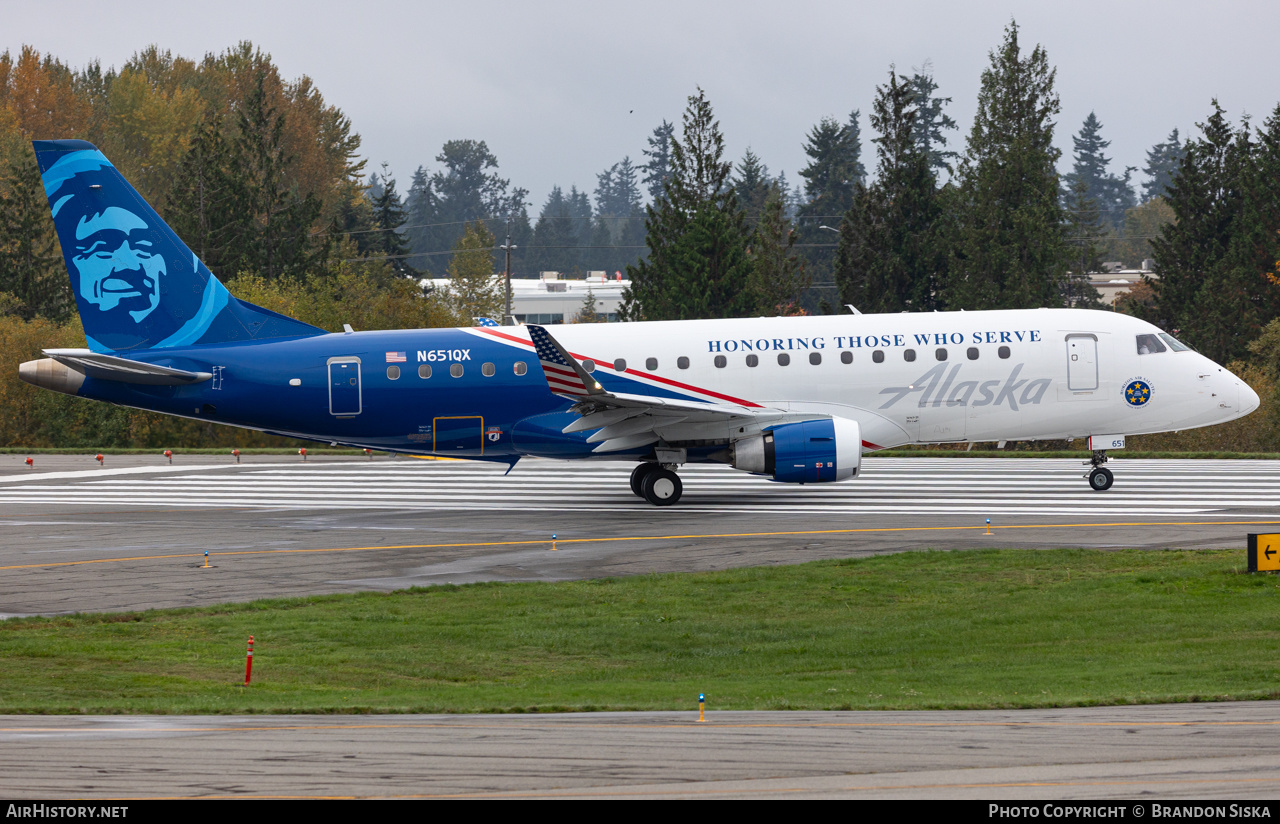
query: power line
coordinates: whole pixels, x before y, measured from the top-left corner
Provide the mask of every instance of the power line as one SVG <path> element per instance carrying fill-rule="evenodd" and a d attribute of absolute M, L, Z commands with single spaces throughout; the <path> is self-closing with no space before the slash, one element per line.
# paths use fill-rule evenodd
<path fill-rule="evenodd" d="M 341 260 L 344 263 L 375 262 L 468 253 L 481 253 L 494 254 L 502 250 L 498 247 L 479 249 L 465 249 L 441 251 L 412 253 L 373 257 L 363 257 Z M 525 250 L 539 250 L 548 249 L 595 250 L 599 249 L 618 250 L 640 250 L 647 249 L 647 245 L 628 245 L 614 246 L 588 245 L 584 246 L 572 245 L 551 245 L 549 246 L 531 246 L 519 247 Z M 838 244 L 795 244 L 792 248 L 836 248 Z"/>

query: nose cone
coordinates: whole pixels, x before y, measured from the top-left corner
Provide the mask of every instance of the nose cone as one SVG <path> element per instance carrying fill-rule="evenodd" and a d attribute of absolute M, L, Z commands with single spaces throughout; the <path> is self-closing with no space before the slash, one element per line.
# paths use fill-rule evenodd
<path fill-rule="evenodd" d="M 1247 415 L 1257 409 L 1260 404 L 1260 397 L 1250 386 L 1242 381 L 1238 381 L 1239 395 L 1239 407 L 1241 416 Z"/>

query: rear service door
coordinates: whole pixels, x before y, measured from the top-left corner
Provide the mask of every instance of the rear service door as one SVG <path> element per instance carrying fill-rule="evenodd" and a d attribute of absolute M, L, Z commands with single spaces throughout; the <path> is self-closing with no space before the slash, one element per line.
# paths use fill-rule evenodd
<path fill-rule="evenodd" d="M 328 359 L 329 381 L 329 398 L 331 415 L 348 417 L 360 414 L 362 410 L 362 393 L 360 371 L 360 358 L 351 356 Z"/>
<path fill-rule="evenodd" d="M 1066 342 L 1068 365 L 1068 389 L 1074 391 L 1095 391 L 1099 385 L 1097 354 L 1097 338 L 1093 335 L 1067 335 Z"/>

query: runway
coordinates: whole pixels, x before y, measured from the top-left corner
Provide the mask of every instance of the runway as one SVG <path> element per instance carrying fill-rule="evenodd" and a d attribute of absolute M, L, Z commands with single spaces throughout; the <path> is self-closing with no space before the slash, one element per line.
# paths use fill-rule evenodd
<path fill-rule="evenodd" d="M 101 468 L 88 456 L 38 456 L 35 470 L 22 465 L 22 455 L 0 458 L 0 616 L 199 605 L 272 596 L 404 588 L 408 586 L 493 580 L 557 580 L 787 563 L 911 550 L 995 547 L 1244 547 L 1246 533 L 1280 529 L 1280 461 L 1113 461 L 1117 484 L 1105 494 L 1088 489 L 1080 461 L 1027 459 L 866 459 L 860 478 L 833 485 L 782 485 L 720 467 L 687 466 L 684 499 L 675 507 L 655 509 L 630 493 L 627 464 L 523 461 L 507 476 L 505 465 L 406 459 L 252 457 L 237 465 L 227 456 L 178 456 L 172 466 L 159 456 L 110 456 Z"/>
<path fill-rule="evenodd" d="M 1280 757 L 1273 743 L 1280 726 L 1280 702 L 1261 702 L 1047 710 L 948 712 L 798 712 L 714 713 L 699 725 L 696 712 L 449 716 L 0 717 L 0 795 L 9 798 L 289 797 L 482 798 L 869 798 L 1206 800 L 1274 799 L 1280 792 Z"/>

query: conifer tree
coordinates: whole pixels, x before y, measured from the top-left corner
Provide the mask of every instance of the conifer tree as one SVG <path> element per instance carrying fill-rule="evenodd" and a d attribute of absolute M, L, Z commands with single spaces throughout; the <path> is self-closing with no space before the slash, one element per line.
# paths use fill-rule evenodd
<path fill-rule="evenodd" d="M 573 323 L 596 323 L 601 321 L 595 296 L 590 285 L 588 285 L 583 301 L 578 311 L 574 317 Z"/>
<path fill-rule="evenodd" d="M 1084 184 L 1084 198 L 1094 202 L 1103 222 L 1114 229 L 1123 223 L 1125 212 L 1137 204 L 1130 181 L 1133 167 L 1126 168 L 1122 178 L 1107 171 L 1111 160 L 1104 153 L 1111 143 L 1101 138 L 1102 125 L 1094 112 L 1090 112 L 1077 136 L 1073 136 L 1074 152 L 1073 171 L 1063 177 L 1063 184 L 1066 189 L 1063 196 L 1064 201 L 1071 200 L 1077 183 Z"/>
<path fill-rule="evenodd" d="M 682 119 L 682 139 L 671 143 L 672 174 L 662 200 L 648 207 L 646 219 L 648 258 L 627 269 L 631 284 L 625 292 L 621 314 L 628 320 L 688 319 L 740 316 L 749 311 L 750 299 L 746 281 L 751 266 L 746 255 L 747 227 L 729 179 L 731 164 L 723 160 L 723 137 L 705 94 L 700 88 L 696 96 L 691 96 Z"/>
<path fill-rule="evenodd" d="M 770 177 L 768 168 L 749 147 L 738 165 L 733 181 L 733 185 L 739 202 L 746 213 L 749 225 L 754 225 L 761 220 L 766 202 L 774 187 Z"/>
<path fill-rule="evenodd" d="M 1011 21 L 1000 48 L 990 53 L 990 66 L 983 72 L 977 111 L 958 174 L 960 190 L 954 207 L 956 227 L 948 273 L 947 306 L 953 309 L 1026 308 L 1058 305 L 1065 276 L 1067 255 L 1056 165 L 1060 153 L 1053 145 L 1054 116 L 1060 112 L 1059 98 L 1054 89 L 1055 70 L 1050 67 L 1045 51 L 1039 45 L 1024 56 L 1019 44 L 1017 24 Z"/>
<path fill-rule="evenodd" d="M 467 322 L 474 322 L 476 318 L 486 317 L 490 318 L 501 317 L 505 302 L 505 285 L 494 274 L 491 251 L 494 245 L 494 237 L 481 220 L 465 225 L 462 235 L 456 244 L 447 270 L 450 281 L 447 292 L 456 311 Z"/>
<path fill-rule="evenodd" d="M 943 112 L 944 107 L 952 102 L 952 98 L 933 96 L 938 87 L 933 77 L 931 62 L 926 60 L 923 67 L 915 72 L 908 82 L 913 91 L 916 117 L 913 128 L 913 138 L 917 146 L 928 157 L 928 164 L 935 177 L 940 177 L 943 171 L 949 174 L 953 171 L 952 162 L 959 157 L 957 152 L 944 149 L 948 142 L 943 130 L 954 130 L 958 128 L 956 122 Z"/>
<path fill-rule="evenodd" d="M 793 253 L 798 234 L 786 214 L 785 193 L 776 182 L 768 186 L 761 211 L 751 235 L 748 253 L 751 265 L 748 286 L 752 305 L 748 310 L 749 314 L 767 316 L 786 316 L 804 313 L 800 306 L 801 297 L 810 284 L 804 260 Z"/>
<path fill-rule="evenodd" d="M 1269 164 L 1273 175 L 1279 166 L 1263 159 L 1275 151 L 1265 148 L 1280 138 L 1280 118 L 1272 116 L 1263 132 L 1261 145 L 1255 145 L 1247 122 L 1234 131 L 1215 99 L 1211 115 L 1200 126 L 1201 136 L 1186 142 L 1185 153 L 1166 198 L 1176 217 L 1152 243 L 1158 278 L 1151 281 L 1156 301 L 1149 319 L 1165 328 L 1180 330 L 1190 343 L 1211 358 L 1223 363 L 1246 353 L 1248 343 L 1280 310 L 1277 293 L 1266 277 L 1268 249 L 1257 243 L 1276 229 L 1267 227 L 1268 216 L 1277 217 L 1274 181 L 1259 175 L 1259 170 Z"/>
<path fill-rule="evenodd" d="M 550 271 L 571 272 L 580 269 L 579 248 L 580 244 L 579 229 L 572 217 L 573 201 L 557 184 L 551 191 L 533 230 L 529 260 L 534 272 Z"/>
<path fill-rule="evenodd" d="M 674 139 L 674 125 L 664 119 L 661 125 L 655 128 L 647 141 L 649 148 L 642 152 L 649 159 L 639 168 L 644 169 L 643 181 L 648 190 L 652 204 L 663 199 L 666 185 L 671 176 L 671 145 Z"/>
<path fill-rule="evenodd" d="M 1143 170 L 1148 179 L 1143 185 L 1143 201 L 1147 202 L 1157 197 L 1164 197 L 1172 183 L 1173 178 L 1185 152 L 1184 147 L 1180 140 L 1179 130 L 1175 128 L 1164 142 L 1155 144 L 1148 152 L 1146 166 Z"/>
<path fill-rule="evenodd" d="M 823 118 L 810 132 L 804 150 L 812 160 L 800 173 L 805 179 L 804 189 L 807 200 L 803 215 L 814 216 L 820 222 L 830 216 L 843 214 L 852 203 L 855 184 L 865 180 L 866 172 L 861 160 L 861 142 L 858 110 L 854 110 L 850 115 L 847 123 L 841 123 L 833 118 Z"/>
<path fill-rule="evenodd" d="M 245 272 L 257 273 L 269 279 L 287 276 L 305 276 L 316 258 L 316 250 L 311 234 L 313 225 L 320 215 L 321 203 L 313 194 L 301 195 L 289 180 L 294 158 L 286 149 L 284 139 L 286 116 L 267 101 L 264 72 L 260 69 L 255 76 L 255 83 L 239 112 L 239 129 L 230 154 L 232 166 L 241 179 L 231 211 L 242 230 L 241 237 L 227 248 L 229 275 Z"/>
<path fill-rule="evenodd" d="M 399 231 L 406 221 L 405 211 L 396 187 L 396 181 L 389 174 L 387 164 L 383 163 L 380 184 L 381 194 L 372 199 L 372 203 L 376 241 L 372 250 L 376 256 L 384 258 L 391 272 L 400 277 L 417 277 L 420 273 L 409 264 L 408 257 L 410 250 L 409 240 Z"/>
<path fill-rule="evenodd" d="M 15 313 L 27 320 L 40 316 L 61 322 L 69 318 L 74 308 L 74 298 L 70 290 L 70 282 L 49 217 L 49 204 L 46 198 L 33 152 L 27 150 L 10 159 L 6 173 L 0 181 L 0 294 L 8 294 L 3 311 Z"/>
<path fill-rule="evenodd" d="M 878 88 L 870 120 L 879 137 L 875 138 L 878 160 L 876 181 L 869 187 L 860 187 L 855 202 L 843 219 L 835 265 L 835 278 L 842 304 L 851 304 L 866 312 L 925 311 L 937 307 L 944 266 L 938 235 L 941 210 L 928 154 L 916 139 L 915 121 L 920 97 L 913 83 L 890 70 L 888 83 Z"/>
<path fill-rule="evenodd" d="M 213 273 L 232 277 L 236 272 L 228 269 L 229 259 L 235 255 L 234 245 L 239 244 L 246 229 L 238 213 L 245 197 L 243 180 L 235 173 L 233 149 L 227 138 L 223 116 L 215 114 L 205 120 L 176 170 L 167 201 L 168 223 Z"/>
<path fill-rule="evenodd" d="M 1065 210 L 1070 219 L 1067 225 L 1067 239 L 1070 250 L 1070 269 L 1064 284 L 1062 305 L 1080 308 L 1104 308 L 1097 290 L 1089 283 L 1089 275 L 1100 271 L 1102 250 L 1099 241 L 1108 235 L 1096 203 L 1088 195 L 1088 184 L 1082 179 L 1076 179 Z"/>

